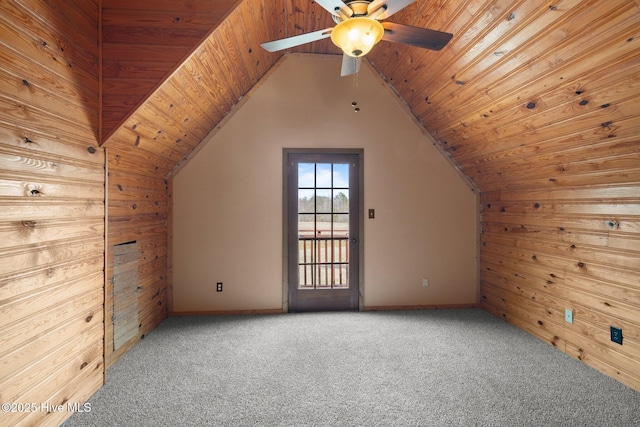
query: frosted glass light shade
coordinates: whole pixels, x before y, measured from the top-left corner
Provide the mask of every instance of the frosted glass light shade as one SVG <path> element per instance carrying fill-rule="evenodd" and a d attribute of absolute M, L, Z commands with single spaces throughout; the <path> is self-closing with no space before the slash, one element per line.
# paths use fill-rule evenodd
<path fill-rule="evenodd" d="M 380 41 L 384 33 L 384 29 L 380 22 L 371 18 L 363 17 L 354 17 L 341 22 L 334 27 L 331 33 L 331 40 L 337 46 L 347 55 L 354 57 L 360 57 L 366 55 L 376 43 Z"/>

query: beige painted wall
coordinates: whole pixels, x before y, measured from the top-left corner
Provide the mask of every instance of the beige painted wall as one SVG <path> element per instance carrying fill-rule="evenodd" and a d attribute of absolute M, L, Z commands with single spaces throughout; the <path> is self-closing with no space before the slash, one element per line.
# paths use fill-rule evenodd
<path fill-rule="evenodd" d="M 284 57 L 225 123 L 203 143 L 203 148 L 173 177 L 173 312 L 233 310 L 278 309 L 282 307 L 283 266 L 282 259 L 282 148 L 364 148 L 364 209 L 376 208 L 376 219 L 364 219 L 364 302 L 366 307 L 381 306 L 466 304 L 476 303 L 478 286 L 477 267 L 477 197 L 406 112 L 392 92 L 366 63 L 357 77 L 339 77 L 341 57 L 335 56 L 292 54 Z M 362 111 L 355 113 L 350 104 L 356 98 Z M 215 287 L 217 281 L 224 282 L 224 292 L 216 293 Z M 429 277 L 429 287 L 422 287 L 422 277 Z"/>

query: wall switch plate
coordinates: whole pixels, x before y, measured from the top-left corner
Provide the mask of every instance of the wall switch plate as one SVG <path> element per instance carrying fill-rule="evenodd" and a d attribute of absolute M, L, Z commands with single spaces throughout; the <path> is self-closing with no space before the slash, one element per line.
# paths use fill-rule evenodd
<path fill-rule="evenodd" d="M 619 344 L 622 345 L 623 337 L 622 333 L 622 329 L 612 326 L 610 327 L 611 341 Z"/>
<path fill-rule="evenodd" d="M 428 279 L 427 278 L 423 278 L 422 282 L 422 286 L 424 287 L 428 287 L 429 283 Z"/>
<path fill-rule="evenodd" d="M 573 323 L 573 313 L 571 309 L 565 309 L 565 321 L 568 323 Z"/>
<path fill-rule="evenodd" d="M 216 287 L 216 291 L 218 292 L 222 292 L 223 290 L 223 283 L 221 282 L 217 282 Z"/>
<path fill-rule="evenodd" d="M 375 209 L 368 209 L 368 218 L 370 219 L 374 219 L 375 217 Z"/>

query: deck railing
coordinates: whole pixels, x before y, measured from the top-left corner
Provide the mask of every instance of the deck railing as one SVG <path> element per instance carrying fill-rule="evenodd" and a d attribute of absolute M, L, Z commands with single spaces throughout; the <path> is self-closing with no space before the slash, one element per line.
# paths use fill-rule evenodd
<path fill-rule="evenodd" d="M 299 234 L 299 289 L 343 289 L 348 287 L 349 239 L 348 235 L 335 236 L 331 237 L 319 235 Z"/>

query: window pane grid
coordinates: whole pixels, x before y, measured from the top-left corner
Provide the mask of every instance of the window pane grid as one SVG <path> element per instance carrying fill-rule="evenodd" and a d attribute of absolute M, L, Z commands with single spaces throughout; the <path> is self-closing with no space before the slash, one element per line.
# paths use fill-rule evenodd
<path fill-rule="evenodd" d="M 349 238 L 348 234 L 349 212 L 348 164 L 300 163 L 298 169 L 299 184 L 298 189 L 298 268 L 299 276 L 298 285 L 299 289 L 348 289 L 349 263 Z"/>

